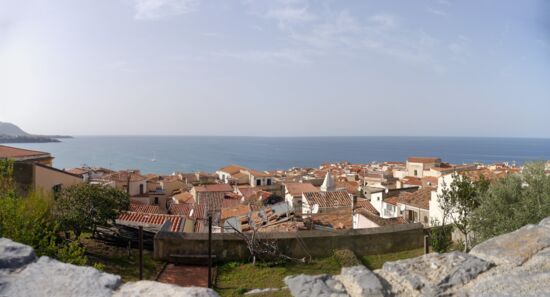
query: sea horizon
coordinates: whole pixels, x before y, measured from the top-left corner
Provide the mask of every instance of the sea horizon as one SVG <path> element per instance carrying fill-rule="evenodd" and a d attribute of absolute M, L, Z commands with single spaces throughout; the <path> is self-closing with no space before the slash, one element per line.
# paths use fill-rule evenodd
<path fill-rule="evenodd" d="M 296 167 L 317 167 L 326 162 L 348 161 L 354 163 L 366 163 L 390 161 L 404 161 L 411 156 L 434 156 L 452 164 L 513 162 L 520 164 L 529 161 L 546 160 L 550 159 L 550 139 L 542 138 L 432 136 L 326 136 L 292 137 L 221 136 L 111 135 L 95 136 L 87 135 L 64 139 L 57 143 L 10 143 L 6 145 L 48 152 L 54 156 L 54 166 L 58 168 L 71 168 L 85 165 L 111 168 L 116 170 L 125 169 L 138 169 L 145 173 L 170 174 L 177 171 L 184 172 L 213 172 L 226 165 L 236 164 L 259 170 L 275 170 Z"/>

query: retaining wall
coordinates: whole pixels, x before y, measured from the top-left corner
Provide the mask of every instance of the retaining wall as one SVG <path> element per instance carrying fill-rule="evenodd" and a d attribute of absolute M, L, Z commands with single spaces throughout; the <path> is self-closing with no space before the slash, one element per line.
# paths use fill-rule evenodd
<path fill-rule="evenodd" d="M 262 239 L 275 240 L 282 251 L 291 257 L 300 258 L 310 256 L 314 258 L 330 256 L 335 249 L 350 249 L 358 255 L 368 255 L 408 250 L 423 247 L 424 230 L 421 223 L 412 224 L 396 225 L 375 228 L 338 231 L 321 231 L 317 230 L 279 233 L 258 233 L 258 238 Z M 208 250 L 208 233 L 180 233 L 164 231 L 168 228 L 162 228 L 154 237 L 154 258 L 168 261 L 170 255 L 206 255 Z M 212 251 L 219 261 L 233 261 L 246 260 L 250 257 L 245 242 L 235 234 L 225 233 L 213 233 L 212 238 Z"/>

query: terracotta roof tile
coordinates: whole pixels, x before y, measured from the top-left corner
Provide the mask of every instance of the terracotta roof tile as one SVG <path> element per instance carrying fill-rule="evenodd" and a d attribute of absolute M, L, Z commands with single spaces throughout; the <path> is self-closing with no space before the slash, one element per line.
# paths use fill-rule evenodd
<path fill-rule="evenodd" d="M 367 199 L 361 198 L 357 198 L 357 203 L 356 201 L 355 208 L 357 209 L 362 208 L 373 213 L 374 214 L 379 215 L 379 213 L 374 207 Z"/>
<path fill-rule="evenodd" d="M 51 157 L 51 154 L 46 152 L 37 151 L 19 148 L 9 146 L 1 145 L 0 146 L 0 159 L 6 159 L 6 158 L 10 159 L 31 158 L 44 158 Z"/>
<path fill-rule="evenodd" d="M 360 209 L 356 211 L 365 217 L 369 220 L 381 227 L 383 226 L 401 224 L 407 224 L 406 220 L 402 217 L 392 218 L 383 218 L 364 209 Z"/>
<path fill-rule="evenodd" d="M 302 194 L 311 206 L 314 204 L 318 204 L 320 208 L 328 208 L 347 207 L 351 207 L 352 202 L 352 198 L 350 194 L 346 192 L 342 191 L 335 192 L 306 192 Z"/>
<path fill-rule="evenodd" d="M 414 192 L 400 192 L 399 196 L 395 197 L 396 202 L 399 203 L 408 205 L 419 208 L 429 210 L 429 202 L 431 197 L 431 193 L 433 188 L 429 187 L 425 187 L 421 189 Z"/>
<path fill-rule="evenodd" d="M 185 217 L 176 215 L 156 214 L 152 214 L 133 212 L 122 212 L 117 219 L 117 223 L 121 224 L 128 223 L 132 223 L 140 225 L 155 225 L 159 227 L 166 221 L 169 220 L 171 221 L 171 232 L 182 232 L 184 223 L 185 221 Z"/>
<path fill-rule="evenodd" d="M 146 213 L 157 214 L 161 213 L 160 208 L 158 205 L 152 205 L 137 203 L 130 203 L 129 211 L 133 212 Z"/>
<path fill-rule="evenodd" d="M 440 163 L 441 161 L 441 159 L 436 157 L 410 157 L 406 160 L 409 162 L 418 163 Z"/>

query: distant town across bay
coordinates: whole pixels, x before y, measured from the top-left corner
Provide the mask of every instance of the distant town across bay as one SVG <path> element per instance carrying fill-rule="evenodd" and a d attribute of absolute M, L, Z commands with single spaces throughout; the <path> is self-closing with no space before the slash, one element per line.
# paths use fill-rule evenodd
<path fill-rule="evenodd" d="M 115 169 L 135 168 L 145 172 L 169 174 L 176 171 L 192 172 L 201 171 L 212 172 L 222 166 L 229 164 L 238 164 L 261 170 L 287 169 L 293 167 L 316 167 L 326 162 L 347 161 L 355 163 L 364 163 L 405 160 L 409 156 L 438 156 L 449 162 L 457 164 L 479 162 L 485 163 L 506 162 L 521 164 L 527 161 L 550 160 L 550 139 L 504 138 L 425 137 L 268 137 L 154 136 L 81 136 L 65 139 L 58 143 L 17 143 L 17 147 L 50 152 L 55 156 L 55 167 L 60 168 L 71 168 L 83 165 L 100 166 Z"/>

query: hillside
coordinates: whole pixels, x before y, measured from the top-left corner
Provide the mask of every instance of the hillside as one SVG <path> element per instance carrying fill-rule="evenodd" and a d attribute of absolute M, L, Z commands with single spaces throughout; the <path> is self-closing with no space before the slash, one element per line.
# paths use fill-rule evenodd
<path fill-rule="evenodd" d="M 0 122 L 0 135 L 15 136 L 28 136 L 31 135 L 27 133 L 17 126 L 11 123 L 4 122 Z"/>
<path fill-rule="evenodd" d="M 32 143 L 55 142 L 59 142 L 58 138 L 66 138 L 69 136 L 56 136 L 34 135 L 30 134 L 26 132 L 14 124 L 5 122 L 0 122 L 0 143 Z"/>

